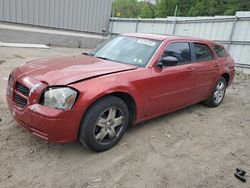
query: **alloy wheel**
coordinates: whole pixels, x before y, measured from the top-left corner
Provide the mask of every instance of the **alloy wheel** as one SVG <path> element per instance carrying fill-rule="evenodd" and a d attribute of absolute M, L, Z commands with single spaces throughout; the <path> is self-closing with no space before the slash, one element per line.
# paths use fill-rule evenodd
<path fill-rule="evenodd" d="M 122 128 L 124 124 L 124 115 L 121 109 L 117 107 L 113 106 L 103 111 L 97 119 L 96 124 L 95 122 L 94 134 L 95 140 L 100 144 L 109 144 L 113 142 L 119 135 L 121 132 Z"/>
<path fill-rule="evenodd" d="M 222 81 L 220 81 L 217 85 L 215 90 L 214 92 L 213 99 L 215 104 L 216 104 L 220 103 L 223 98 L 225 93 L 225 89 L 226 87 L 224 82 Z"/>

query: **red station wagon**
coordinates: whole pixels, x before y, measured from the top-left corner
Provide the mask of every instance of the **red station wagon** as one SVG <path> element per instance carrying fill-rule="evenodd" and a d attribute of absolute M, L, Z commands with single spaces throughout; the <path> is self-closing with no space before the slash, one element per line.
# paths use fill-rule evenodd
<path fill-rule="evenodd" d="M 7 89 L 7 99 L 10 110 L 17 122 L 29 130 L 33 134 L 50 142 L 64 143 L 77 140 L 90 149 L 96 151 L 104 151 L 114 146 L 120 140 L 128 126 L 171 112 L 202 101 L 209 106 L 214 107 L 219 105 L 223 100 L 227 86 L 231 84 L 234 77 L 234 61 L 222 45 L 211 41 L 196 38 L 167 35 L 145 34 L 124 34 L 105 42 L 91 52 L 72 56 L 56 58 L 35 60 L 13 70 L 9 77 Z"/>

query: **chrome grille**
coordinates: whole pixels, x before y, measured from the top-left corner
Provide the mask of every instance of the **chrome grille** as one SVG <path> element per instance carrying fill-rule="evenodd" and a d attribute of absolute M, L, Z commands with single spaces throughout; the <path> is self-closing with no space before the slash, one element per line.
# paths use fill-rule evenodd
<path fill-rule="evenodd" d="M 27 106 L 27 99 L 24 98 L 16 94 L 15 95 L 14 99 L 18 106 L 20 106 L 22 108 L 26 106 Z"/>
<path fill-rule="evenodd" d="M 24 108 L 26 105 L 27 107 L 29 94 L 30 93 L 30 89 L 19 82 L 15 82 L 17 83 L 13 84 L 14 86 L 14 93 L 13 100 L 17 105 L 18 106 L 22 108 Z"/>
<path fill-rule="evenodd" d="M 29 96 L 30 91 L 28 87 L 25 86 L 18 82 L 16 82 L 16 90 L 26 96 Z"/>

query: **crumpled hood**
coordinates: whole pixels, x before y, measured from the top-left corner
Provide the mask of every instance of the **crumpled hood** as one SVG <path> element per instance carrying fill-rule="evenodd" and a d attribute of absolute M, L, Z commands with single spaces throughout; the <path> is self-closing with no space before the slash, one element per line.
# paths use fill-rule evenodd
<path fill-rule="evenodd" d="M 65 85 L 82 80 L 102 75 L 123 71 L 136 69 L 136 66 L 123 64 L 105 60 L 99 59 L 91 56 L 87 56 L 82 54 L 78 55 L 57 58 L 43 59 L 35 60 L 15 69 L 12 73 L 18 76 L 27 76 L 46 83 L 49 85 Z"/>

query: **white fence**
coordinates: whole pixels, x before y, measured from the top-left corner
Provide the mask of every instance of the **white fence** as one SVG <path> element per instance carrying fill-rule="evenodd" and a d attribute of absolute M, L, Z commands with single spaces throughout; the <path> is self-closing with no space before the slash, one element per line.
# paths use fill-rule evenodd
<path fill-rule="evenodd" d="M 129 33 L 134 32 L 145 33 L 172 34 L 188 36 L 193 36 L 216 41 L 224 44 L 236 62 L 238 66 L 248 67 L 250 68 L 250 17 L 239 16 L 216 17 L 184 18 L 179 17 L 175 18 L 161 19 L 136 19 L 114 18 L 110 18 L 110 33 L 112 34 Z"/>

